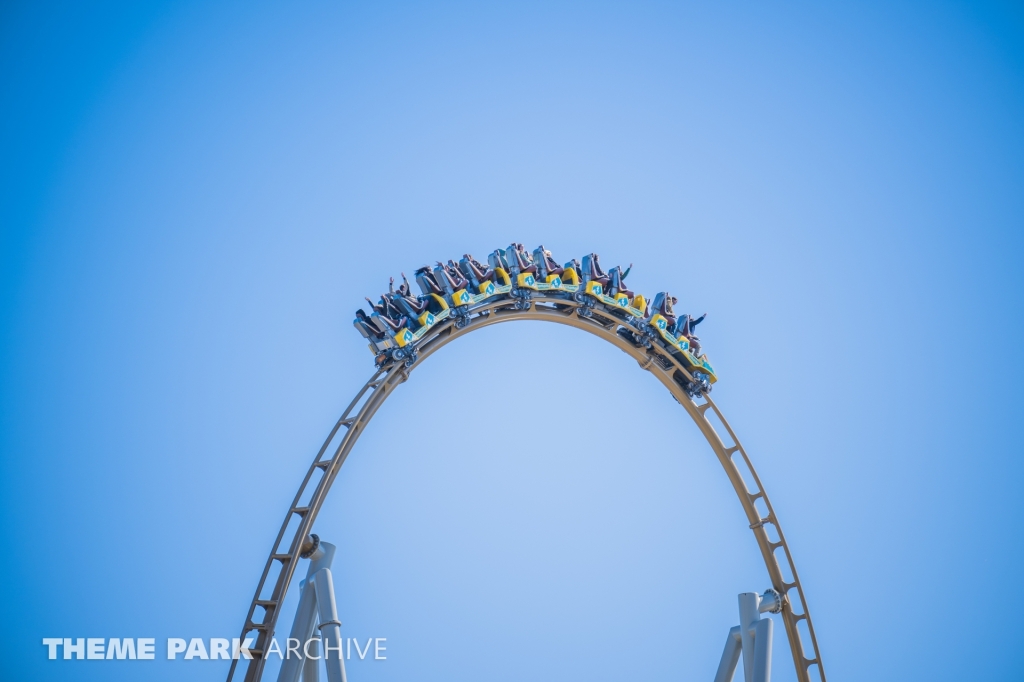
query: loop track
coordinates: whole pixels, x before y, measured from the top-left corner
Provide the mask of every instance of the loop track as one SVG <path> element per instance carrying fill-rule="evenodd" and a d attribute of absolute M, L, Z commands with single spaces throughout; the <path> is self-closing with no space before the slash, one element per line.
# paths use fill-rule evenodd
<path fill-rule="evenodd" d="M 242 641 L 256 633 L 251 660 L 240 660 L 245 667 L 244 682 L 259 682 L 266 662 L 263 653 L 275 630 L 280 611 L 300 557 L 302 541 L 309 535 L 320 509 L 347 456 L 376 411 L 397 387 L 404 383 L 415 368 L 441 347 L 481 327 L 516 320 L 538 320 L 567 325 L 593 334 L 609 342 L 638 361 L 640 367 L 654 374 L 686 411 L 708 441 L 724 469 L 744 509 L 766 565 L 772 587 L 784 596 L 782 615 L 799 682 L 810 682 L 814 679 L 826 680 L 807 603 L 791 554 L 775 512 L 749 458 L 718 406 L 703 392 L 697 400 L 688 395 L 685 386 L 693 377 L 660 343 L 641 348 L 617 332 L 621 329 L 640 331 L 621 317 L 592 308 L 579 315 L 580 303 L 564 298 L 535 295 L 527 309 L 519 309 L 508 299 L 489 301 L 469 310 L 470 322 L 459 329 L 450 319 L 435 327 L 417 344 L 419 357 L 411 368 L 397 363 L 378 369 L 346 408 L 312 463 L 288 511 L 265 566 L 242 628 Z M 721 421 L 726 433 L 719 434 L 708 417 L 709 410 Z M 261 598 L 275 568 L 279 568 L 270 593 Z M 239 660 L 232 661 L 227 680 L 233 680 Z M 755 489 L 748 489 L 742 471 L 746 469 Z M 285 535 L 297 516 L 299 522 L 290 538 Z M 805 622 L 806 638 L 801 637 L 799 622 Z M 760 499 L 766 511 L 763 516 L 756 505 Z M 333 444 L 333 453 L 324 457 Z"/>

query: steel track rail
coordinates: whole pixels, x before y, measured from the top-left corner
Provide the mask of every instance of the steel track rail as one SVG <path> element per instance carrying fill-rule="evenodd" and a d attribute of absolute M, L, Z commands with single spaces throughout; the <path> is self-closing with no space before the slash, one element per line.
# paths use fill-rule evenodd
<path fill-rule="evenodd" d="M 244 682 L 259 682 L 264 671 L 266 646 L 274 633 L 283 602 L 300 558 L 302 546 L 333 483 L 352 448 L 379 407 L 422 361 L 449 343 L 479 328 L 514 320 L 537 320 L 562 324 L 586 331 L 607 341 L 635 359 L 643 369 L 650 371 L 680 403 L 705 437 L 723 467 L 741 503 L 765 563 L 772 587 L 782 595 L 784 604 L 781 614 L 799 682 L 812 682 L 815 667 L 822 682 L 826 680 L 810 614 L 793 558 L 774 510 L 747 453 L 717 405 L 704 393 L 696 401 L 689 396 L 680 381 L 692 379 L 688 371 L 664 348 L 655 342 L 650 348 L 639 347 L 618 333 L 619 328 L 639 331 L 624 320 L 596 308 L 589 318 L 577 314 L 582 305 L 572 300 L 535 294 L 529 310 L 514 309 L 512 300 L 491 301 L 470 310 L 471 322 L 459 330 L 450 319 L 432 329 L 418 344 L 419 356 L 412 368 L 399 364 L 378 369 L 350 402 L 311 464 L 287 513 L 264 568 L 240 634 L 243 640 L 256 634 L 251 659 L 233 660 L 226 680 L 233 681 L 240 660 L 245 667 Z M 709 417 L 709 411 L 719 420 L 726 433 L 720 435 Z M 269 593 L 265 592 L 275 568 L 279 568 Z M 799 626 L 803 621 L 807 637 L 802 637 Z M 262 618 L 257 620 L 257 609 L 262 610 Z M 293 533 L 286 537 L 288 529 L 294 525 Z"/>

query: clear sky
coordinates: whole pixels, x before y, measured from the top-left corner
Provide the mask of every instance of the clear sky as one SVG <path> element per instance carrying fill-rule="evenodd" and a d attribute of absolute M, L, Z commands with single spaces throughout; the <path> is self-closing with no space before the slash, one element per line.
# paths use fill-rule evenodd
<path fill-rule="evenodd" d="M 236 637 L 266 555 L 301 477 L 334 420 L 372 371 L 372 357 L 349 322 L 364 296 L 378 296 L 390 276 L 469 251 L 478 256 L 512 241 L 547 245 L 561 261 L 596 250 L 606 265 L 634 263 L 630 285 L 647 294 L 670 289 L 688 313 L 709 313 L 700 337 L 721 378 L 713 393 L 745 444 L 778 511 L 804 582 L 830 680 L 1021 680 L 1016 594 L 1021 585 L 1024 466 L 1020 443 L 1024 188 L 1024 14 L 1011 4 L 932 2 L 823 3 L 253 3 L 5 3 L 0 10 L 0 569 L 4 587 L 0 679 L 121 680 L 222 680 L 225 662 L 47 661 L 42 637 L 156 637 L 221 637 Z M 527 322 L 483 330 L 425 362 L 377 415 L 340 475 L 316 531 L 340 547 L 334 574 L 346 634 L 387 638 L 387 661 L 350 662 L 351 682 L 434 680 L 710 680 L 736 611 L 736 594 L 770 586 L 747 523 L 713 454 L 671 397 L 627 356 L 576 330 Z M 777 629 L 775 680 L 793 680 L 792 664 Z"/>

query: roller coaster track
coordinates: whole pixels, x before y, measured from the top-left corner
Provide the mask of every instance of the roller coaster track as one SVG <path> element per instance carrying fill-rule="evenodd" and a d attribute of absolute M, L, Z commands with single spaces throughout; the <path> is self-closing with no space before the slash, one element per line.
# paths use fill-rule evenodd
<path fill-rule="evenodd" d="M 619 330 L 640 331 L 632 322 L 597 308 L 587 317 L 584 305 L 569 299 L 535 294 L 528 309 L 516 309 L 510 299 L 491 300 L 470 310 L 470 323 L 459 329 L 451 318 L 436 326 L 417 344 L 418 358 L 411 367 L 399 362 L 378 368 L 345 409 L 310 466 L 287 513 L 264 568 L 242 630 L 241 639 L 256 637 L 251 649 L 252 659 L 233 660 L 226 680 L 233 681 L 239 661 L 245 666 L 244 682 L 259 682 L 264 669 L 266 648 L 274 633 L 287 592 L 312 527 L 331 487 L 352 448 L 380 406 L 407 379 L 418 364 L 449 343 L 477 329 L 494 324 L 518 320 L 540 320 L 578 328 L 606 340 L 636 360 L 642 368 L 652 373 L 683 407 L 705 437 L 721 463 L 743 507 L 766 566 L 772 587 L 783 597 L 782 617 L 799 682 L 826 679 L 807 604 L 791 553 L 772 505 L 748 456 L 720 409 L 705 392 L 695 399 L 688 394 L 684 385 L 692 378 L 682 364 L 657 342 L 646 348 L 621 335 Z M 710 411 L 720 422 L 726 433 L 719 434 L 709 416 Z"/>

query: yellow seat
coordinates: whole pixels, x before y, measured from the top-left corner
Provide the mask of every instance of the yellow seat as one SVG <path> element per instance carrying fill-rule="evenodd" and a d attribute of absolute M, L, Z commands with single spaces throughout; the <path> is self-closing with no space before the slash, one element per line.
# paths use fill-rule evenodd
<path fill-rule="evenodd" d="M 668 327 L 668 323 L 667 319 L 660 314 L 655 313 L 651 318 L 649 322 L 651 326 L 653 326 L 660 331 L 666 331 Z"/>
<path fill-rule="evenodd" d="M 519 274 L 517 278 L 517 282 L 518 286 L 522 287 L 531 288 L 535 288 L 536 284 L 536 280 L 533 274 L 524 272 Z"/>
<path fill-rule="evenodd" d="M 415 339 L 414 335 L 408 328 L 404 328 L 396 333 L 395 340 L 399 347 L 404 347 Z"/>

